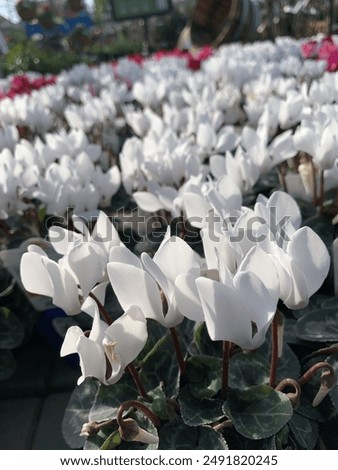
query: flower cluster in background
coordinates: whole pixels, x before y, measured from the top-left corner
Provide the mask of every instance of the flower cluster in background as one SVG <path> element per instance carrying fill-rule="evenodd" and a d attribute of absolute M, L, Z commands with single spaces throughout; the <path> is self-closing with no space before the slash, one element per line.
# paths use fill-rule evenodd
<path fill-rule="evenodd" d="M 338 46 L 332 36 L 328 36 L 318 40 L 312 39 L 302 45 L 302 53 L 304 58 L 325 61 L 327 65 L 327 71 L 332 72 L 337 71 L 338 67 Z"/>
<path fill-rule="evenodd" d="M 319 111 L 333 121 L 334 98 L 337 88 L 334 75 L 324 73 L 323 63 L 301 58 L 301 42 L 281 37 L 275 44 L 267 42 L 244 45 L 235 44 L 222 46 L 216 52 L 206 48 L 195 54 L 178 51 L 155 54 L 148 58 L 123 58 L 114 63 L 91 67 L 80 65 L 51 79 L 36 78 L 46 86 L 28 93 L 1 100 L 0 119 L 0 151 L 6 152 L 2 162 L 2 180 L 0 184 L 2 214 L 12 214 L 22 207 L 22 194 L 25 200 L 39 197 L 49 213 L 64 215 L 65 206 L 73 206 L 76 212 L 109 206 L 109 198 L 119 190 L 119 171 L 123 187 L 145 211 L 163 209 L 174 214 L 181 211 L 181 194 L 192 177 L 206 185 L 208 172 L 216 179 L 225 173 L 232 177 L 241 192 L 248 193 L 262 175 L 285 161 L 290 162 L 301 148 L 295 148 L 294 131 L 297 126 L 310 126 Z M 84 134 L 89 143 L 96 146 L 95 155 L 84 155 L 81 145 L 79 154 L 65 146 L 61 137 L 73 132 Z M 309 190 L 300 168 L 290 165 L 288 173 L 296 171 L 300 184 L 294 182 L 294 175 L 288 174 L 285 179 L 290 191 L 295 188 L 303 195 Z M 335 160 L 333 156 L 324 169 L 328 187 L 336 186 Z M 77 198 L 64 186 L 70 177 L 75 184 Z M 21 84 L 36 83 L 24 76 L 13 80 Z M 98 190 L 105 180 L 105 194 Z M 197 60 L 198 66 L 191 67 L 191 60 Z M 29 148 L 29 152 L 22 154 L 22 146 Z M 324 127 L 333 125 L 323 121 Z M 18 195 L 19 201 L 15 201 L 14 193 Z M 316 150 L 313 142 L 312 155 Z"/>
<path fill-rule="evenodd" d="M 0 100 L 6 97 L 10 98 L 14 98 L 16 95 L 29 94 L 34 90 L 38 90 L 46 86 L 55 84 L 57 78 L 52 76 L 51 77 L 39 76 L 34 77 L 26 74 L 22 75 L 16 75 L 12 77 L 7 85 L 7 90 L 0 90 Z"/>

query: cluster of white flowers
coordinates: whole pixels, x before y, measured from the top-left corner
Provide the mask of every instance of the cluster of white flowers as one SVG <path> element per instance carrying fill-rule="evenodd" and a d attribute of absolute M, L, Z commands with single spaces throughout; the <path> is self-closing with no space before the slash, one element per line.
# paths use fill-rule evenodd
<path fill-rule="evenodd" d="M 64 117 L 71 130 L 45 133 L 30 143 L 13 136 L 12 148 L 3 151 L 5 180 L 0 185 L 8 213 L 14 186 L 45 203 L 49 212 L 62 213 L 70 204 L 77 212 L 107 205 L 121 183 L 143 211 L 156 212 L 163 209 L 173 216 L 181 215 L 200 231 L 205 256 L 198 255 L 184 239 L 172 235 L 169 228 L 153 259 L 144 252 L 139 258 L 123 244 L 110 220 L 101 211 L 92 233 L 75 217 L 77 233 L 54 227 L 49 230 L 50 241 L 61 256 L 58 262 L 50 260 L 41 249 L 31 244 L 21 261 L 21 278 L 27 291 L 52 297 L 54 304 L 73 314 L 83 311 L 93 317 L 93 327 L 89 336 L 78 327 L 71 327 L 65 338 L 61 354 L 79 353 L 83 380 L 92 375 L 107 384 L 115 383 L 121 376 L 125 367 L 139 354 L 147 339 L 147 319 L 158 321 L 163 327 L 174 328 L 186 317 L 195 322 L 205 321 L 211 339 L 230 341 L 245 349 L 254 349 L 262 345 L 280 300 L 291 309 L 303 308 L 325 280 L 330 266 L 329 254 L 322 240 L 308 227 L 302 227 L 299 207 L 291 195 L 278 190 L 269 198 L 259 195 L 253 209 L 243 206 L 243 194 L 249 192 L 262 175 L 281 163 L 289 161 L 301 151 L 306 152 L 330 182 L 330 187 L 338 187 L 336 131 L 337 127 L 335 97 L 338 92 L 338 82 L 334 75 L 325 74 L 322 62 L 301 61 L 300 42 L 282 37 L 273 44 L 269 42 L 222 46 L 196 71 L 189 70 L 183 59 L 163 57 L 160 62 L 150 59 L 140 65 L 124 59 L 113 68 L 105 65 L 94 69 L 81 66 L 60 76 L 55 89 L 64 88 Z M 89 140 L 97 127 L 105 127 L 114 133 L 130 131 L 119 152 L 119 167 L 101 169 L 102 148 Z M 102 319 L 106 287 L 110 283 L 125 314 L 109 326 Z"/>
<path fill-rule="evenodd" d="M 176 214 L 181 209 L 179 205 L 181 188 L 192 178 L 200 178 L 204 181 L 210 172 L 216 179 L 225 174 L 233 178 L 242 192 L 249 191 L 261 175 L 280 163 L 293 157 L 300 150 L 308 152 L 324 171 L 331 187 L 338 183 L 334 150 L 335 98 L 338 93 L 338 82 L 334 74 L 324 73 L 324 63 L 301 59 L 300 41 L 280 37 L 275 43 L 269 41 L 244 45 L 238 44 L 224 45 L 202 63 L 199 71 L 190 70 L 184 58 L 164 56 L 160 59 L 148 58 L 140 64 L 128 59 L 120 59 L 115 65 L 103 64 L 97 67 L 79 65 L 57 77 L 56 83 L 31 93 L 3 99 L 0 108 L 0 152 L 8 148 L 15 163 L 7 164 L 0 183 L 1 198 L 0 207 L 3 215 L 20 210 L 22 203 L 8 199 L 33 193 L 54 214 L 63 215 L 66 206 L 73 206 L 77 212 L 107 205 L 109 199 L 119 189 L 118 166 L 111 175 L 102 176 L 98 164 L 104 160 L 107 149 L 119 156 L 122 184 L 129 194 L 135 193 L 135 200 L 143 210 L 150 211 L 160 207 Z M 90 144 L 98 141 L 102 148 L 96 159 L 77 155 L 61 146 L 70 131 L 86 134 Z M 28 145 L 17 134 L 15 127 L 28 129 L 30 145 L 26 160 L 21 156 L 18 164 L 16 146 Z M 41 158 L 41 151 L 48 153 L 52 133 L 60 144 L 57 158 Z M 331 136 L 321 145 L 322 132 Z M 15 178 L 7 174 L 14 166 Z M 34 176 L 27 179 L 27 167 Z M 6 81 L 2 79 L 2 88 L 6 91 Z M 99 193 L 104 183 L 104 194 Z"/>

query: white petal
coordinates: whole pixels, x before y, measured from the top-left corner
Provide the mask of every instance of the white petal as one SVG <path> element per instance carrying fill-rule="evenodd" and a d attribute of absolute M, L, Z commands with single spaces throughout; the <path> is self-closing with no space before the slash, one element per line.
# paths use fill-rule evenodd
<path fill-rule="evenodd" d="M 134 266 L 116 262 L 112 262 L 107 265 L 108 275 L 114 291 L 120 304 L 125 311 L 131 306 L 136 305 L 141 308 L 146 318 L 151 318 L 156 320 L 165 325 L 159 289 L 153 278 L 146 272 Z"/>
<path fill-rule="evenodd" d="M 105 332 L 110 339 L 112 341 L 116 342 L 116 353 L 120 355 L 122 362 L 125 366 L 132 362 L 139 355 L 146 343 L 148 336 L 146 320 L 142 311 L 138 306 L 130 306 L 122 316 L 113 322 L 113 324 L 108 327 Z"/>
<path fill-rule="evenodd" d="M 210 170 L 211 174 L 217 179 L 222 177 L 225 173 L 226 172 L 225 163 L 225 157 L 220 155 L 212 155 L 209 160 Z"/>
<path fill-rule="evenodd" d="M 209 124 L 204 124 L 202 123 L 198 125 L 196 140 L 197 141 L 197 145 L 205 149 L 211 150 L 215 146 L 216 142 L 216 135 L 215 133 Z"/>
<path fill-rule="evenodd" d="M 292 130 L 288 130 L 274 138 L 269 148 L 269 151 L 273 158 L 271 164 L 275 166 L 284 161 L 295 156 L 297 154 L 297 150 L 294 146 L 292 134 Z"/>
<path fill-rule="evenodd" d="M 60 356 L 63 357 L 67 355 L 77 353 L 77 343 L 80 337 L 84 335 L 83 331 L 82 330 L 79 326 L 71 326 L 67 331 L 62 344 L 60 352 Z"/>
<path fill-rule="evenodd" d="M 74 243 L 81 242 L 83 239 L 83 235 L 70 230 L 68 230 L 58 226 L 53 226 L 48 230 L 49 239 L 52 245 L 56 252 L 63 255 L 67 253 L 67 252 Z"/>
<path fill-rule="evenodd" d="M 268 204 L 270 218 L 269 220 L 274 221 L 279 225 L 280 223 L 283 228 L 285 218 L 290 218 L 293 226 L 297 229 L 301 226 L 301 214 L 300 209 L 297 203 L 292 196 L 283 191 L 275 191 L 269 199 Z"/>
<path fill-rule="evenodd" d="M 79 355 L 80 361 L 80 365 L 82 373 L 82 377 L 79 379 L 78 383 L 82 382 L 86 377 L 94 377 L 101 381 L 102 383 L 106 383 L 106 360 L 104 352 L 102 347 L 95 342 L 84 336 L 81 336 L 78 341 L 77 347 L 77 351 Z"/>
<path fill-rule="evenodd" d="M 206 324 L 210 338 L 214 341 L 230 341 L 242 347 L 247 347 L 247 341 L 246 339 L 251 331 L 251 325 L 244 316 L 240 300 L 235 289 L 227 287 L 220 283 L 206 278 L 198 278 L 196 281 L 197 290 L 198 290 L 204 314 Z"/>
<path fill-rule="evenodd" d="M 196 321 L 204 321 L 204 316 L 203 311 L 198 293 L 197 287 L 195 282 L 196 278 L 189 274 L 181 274 L 176 278 L 175 285 L 174 293 L 178 309 L 184 316 L 191 320 Z"/>
<path fill-rule="evenodd" d="M 133 197 L 135 200 L 137 204 L 140 209 L 146 212 L 156 212 L 162 209 L 163 209 L 163 204 L 156 195 L 149 192 L 139 191 L 133 193 Z"/>
<path fill-rule="evenodd" d="M 99 344 L 102 344 L 104 337 L 106 327 L 107 329 L 107 324 L 101 319 L 99 310 L 97 302 L 92 298 L 88 297 L 82 305 L 82 311 L 90 315 L 93 319 L 92 326 L 89 335 L 89 339 L 93 340 Z"/>
<path fill-rule="evenodd" d="M 306 282 L 306 279 L 304 275 L 298 267 L 295 261 L 288 254 L 284 253 L 285 254 L 278 254 L 279 261 L 283 267 L 288 273 L 292 282 L 290 291 L 289 295 L 285 298 L 281 297 L 287 307 L 291 309 L 299 309 L 303 308 L 308 304 L 309 298 Z"/>
<path fill-rule="evenodd" d="M 48 258 L 38 253 L 32 252 L 22 254 L 20 266 L 20 274 L 21 280 L 25 289 L 29 292 L 46 296 L 53 297 L 53 286 L 49 277 L 47 270 L 42 261 L 43 258 Z"/>
<path fill-rule="evenodd" d="M 293 138 L 295 148 L 300 151 L 307 153 L 312 156 L 315 154 L 317 145 L 316 137 L 314 131 L 314 130 L 304 126 L 300 126 L 296 131 Z"/>
<path fill-rule="evenodd" d="M 165 276 L 173 283 L 179 274 L 190 273 L 196 276 L 200 273 L 200 267 L 196 255 L 192 248 L 183 240 L 179 237 L 173 236 L 166 241 L 154 255 L 154 260 L 161 269 Z"/>
<path fill-rule="evenodd" d="M 167 277 L 165 275 L 160 268 L 156 263 L 153 258 L 152 258 L 145 252 L 141 254 L 142 262 L 146 271 L 152 276 L 159 286 L 163 291 L 167 298 L 171 296 L 172 287 L 172 283 L 168 281 Z"/>
<path fill-rule="evenodd" d="M 67 259 L 70 268 L 78 280 L 79 284 L 81 288 L 83 297 L 86 298 L 89 293 L 98 282 L 102 280 L 104 274 L 103 269 L 103 262 L 105 261 L 103 255 L 90 244 L 86 242 L 76 246 L 68 253 Z"/>
<path fill-rule="evenodd" d="M 183 203 L 186 214 L 186 217 L 192 226 L 198 228 L 203 228 L 205 225 L 205 219 L 211 209 L 211 206 L 202 195 L 188 191 L 183 194 Z"/>
<path fill-rule="evenodd" d="M 330 256 L 325 245 L 319 236 L 309 227 L 302 227 L 293 235 L 291 240 L 287 247 L 287 251 L 297 264 L 297 265 L 305 277 L 309 296 L 315 293 L 321 286 L 329 272 L 330 264 Z"/>
<path fill-rule="evenodd" d="M 61 267 L 55 262 L 44 257 L 43 262 L 47 270 L 53 285 L 53 303 L 65 311 L 69 315 L 79 314 L 81 310 L 78 294 L 78 289 L 75 281 L 71 274 Z"/>
<path fill-rule="evenodd" d="M 258 330 L 261 330 L 268 327 L 272 320 L 277 307 L 278 297 L 274 292 L 268 291 L 264 284 L 258 276 L 250 272 L 242 272 L 235 275 L 234 279 L 234 283 L 238 293 L 241 297 L 242 304 L 246 307 L 251 321 L 253 321 L 257 324 Z"/>
<path fill-rule="evenodd" d="M 109 262 L 115 262 L 124 263 L 130 265 L 132 265 L 140 269 L 142 269 L 142 263 L 140 259 L 126 247 L 124 246 L 116 246 L 111 248 L 109 255 Z"/>
<path fill-rule="evenodd" d="M 249 271 L 255 274 L 263 283 L 273 298 L 279 298 L 281 294 L 280 289 L 280 281 L 278 276 L 278 272 L 273 261 L 271 256 L 266 253 L 258 246 L 254 246 L 247 254 L 238 268 L 238 272 L 242 272 Z"/>
<path fill-rule="evenodd" d="M 91 238 L 95 243 L 102 244 L 105 248 L 108 251 L 112 245 L 116 245 L 120 244 L 120 239 L 117 231 L 114 225 L 110 220 L 108 216 L 102 211 L 100 211 L 97 221 L 93 230 Z"/>

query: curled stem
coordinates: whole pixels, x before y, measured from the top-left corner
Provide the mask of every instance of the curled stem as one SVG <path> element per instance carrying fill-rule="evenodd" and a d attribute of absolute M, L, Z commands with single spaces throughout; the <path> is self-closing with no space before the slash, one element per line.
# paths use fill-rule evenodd
<path fill-rule="evenodd" d="M 316 373 L 318 370 L 323 369 L 328 369 L 333 376 L 334 376 L 334 370 L 332 366 L 329 363 L 325 362 L 319 362 L 306 371 L 298 380 L 299 385 L 301 386 L 308 382 Z"/>
<path fill-rule="evenodd" d="M 153 424 L 157 429 L 161 427 L 161 423 L 160 420 L 157 415 L 156 415 L 148 408 L 142 403 L 140 401 L 134 400 L 128 400 L 121 404 L 117 412 L 117 415 L 116 420 L 119 426 L 123 427 L 124 418 L 123 417 L 123 413 L 129 409 L 131 408 L 135 408 L 142 412 Z"/>
<path fill-rule="evenodd" d="M 177 333 L 175 327 L 171 327 L 173 328 L 170 328 L 170 331 L 174 346 L 180 370 L 182 377 L 185 373 L 186 369 L 185 361 L 182 352 Z"/>
<path fill-rule="evenodd" d="M 275 388 L 276 391 L 279 391 L 285 393 L 290 400 L 294 409 L 296 409 L 299 405 L 301 392 L 301 388 L 299 384 L 295 379 L 287 378 L 281 381 Z M 294 390 L 293 391 L 285 392 L 283 391 L 290 388 Z"/>
<path fill-rule="evenodd" d="M 229 363 L 230 353 L 231 343 L 228 341 L 223 341 L 223 346 L 222 367 L 222 379 L 221 396 L 222 400 L 226 400 L 228 391 L 229 373 Z"/>
<path fill-rule="evenodd" d="M 304 357 L 301 362 L 303 362 L 303 363 L 311 359 L 316 357 L 321 356 L 327 355 L 328 356 L 333 354 L 338 353 L 338 343 L 336 343 L 331 346 L 322 348 L 319 349 Z"/>
<path fill-rule="evenodd" d="M 277 366 L 278 364 L 278 320 L 277 315 L 276 313 L 272 322 L 272 343 L 271 360 L 270 371 L 269 384 L 273 389 L 276 385 Z"/>
<path fill-rule="evenodd" d="M 224 429 L 228 428 L 233 427 L 233 422 L 230 420 L 226 420 L 218 424 L 212 425 L 212 428 L 216 431 L 220 432 Z"/>

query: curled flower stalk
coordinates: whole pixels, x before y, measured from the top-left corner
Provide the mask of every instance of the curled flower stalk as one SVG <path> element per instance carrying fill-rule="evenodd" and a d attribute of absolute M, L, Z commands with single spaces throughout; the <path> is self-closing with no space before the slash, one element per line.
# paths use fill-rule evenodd
<path fill-rule="evenodd" d="M 136 400 L 130 400 L 121 404 L 118 410 L 116 420 L 119 427 L 119 431 L 121 438 L 127 441 L 137 441 L 149 444 L 156 444 L 159 442 L 158 437 L 139 427 L 138 423 L 134 419 L 130 418 L 126 418 L 122 415 L 131 408 L 135 408 L 144 414 L 152 423 L 158 430 L 161 426 L 161 423 L 158 417 L 148 408 L 142 403 Z"/>
<path fill-rule="evenodd" d="M 324 399 L 331 390 L 336 386 L 337 382 L 337 378 L 334 371 L 333 367 L 329 363 L 325 362 L 319 362 L 306 371 L 298 380 L 299 385 L 301 386 L 308 382 L 319 370 L 324 369 L 321 375 L 321 384 L 319 389 L 316 395 L 313 400 L 312 404 L 314 407 L 319 405 Z"/>

